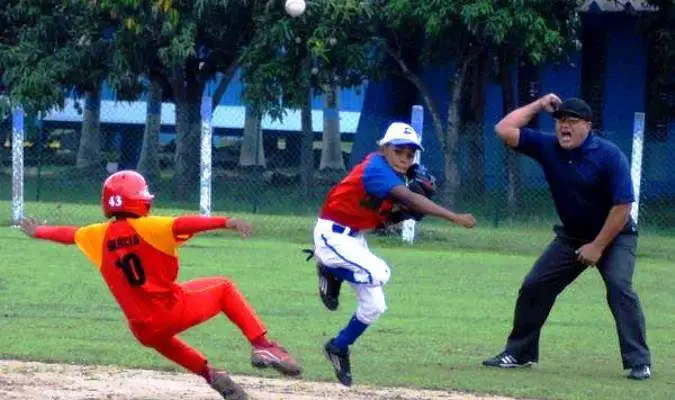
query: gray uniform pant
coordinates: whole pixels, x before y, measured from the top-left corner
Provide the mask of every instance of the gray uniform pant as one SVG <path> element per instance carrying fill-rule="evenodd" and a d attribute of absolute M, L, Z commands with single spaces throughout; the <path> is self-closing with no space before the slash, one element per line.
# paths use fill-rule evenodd
<path fill-rule="evenodd" d="M 575 280 L 586 267 L 577 261 L 575 250 L 582 246 L 583 242 L 558 234 L 534 265 L 521 286 L 516 304 L 512 331 L 507 342 L 506 350 L 520 361 L 538 361 L 540 332 L 557 297 L 569 283 Z M 638 296 L 632 288 L 632 279 L 635 266 L 635 258 L 637 243 L 637 234 L 620 234 L 605 251 L 597 266 L 606 287 L 607 301 L 615 320 L 623 366 L 629 368 L 651 363 L 649 350 L 646 343 L 645 320 Z"/>

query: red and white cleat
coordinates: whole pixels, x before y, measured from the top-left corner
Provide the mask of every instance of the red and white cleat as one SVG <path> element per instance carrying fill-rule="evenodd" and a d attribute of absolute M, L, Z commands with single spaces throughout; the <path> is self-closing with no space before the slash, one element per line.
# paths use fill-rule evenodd
<path fill-rule="evenodd" d="M 270 346 L 253 347 L 251 358 L 251 362 L 254 367 L 261 369 L 271 367 L 275 369 L 285 376 L 299 376 L 302 372 L 302 368 L 300 365 L 285 349 L 275 342 L 271 342 Z"/>

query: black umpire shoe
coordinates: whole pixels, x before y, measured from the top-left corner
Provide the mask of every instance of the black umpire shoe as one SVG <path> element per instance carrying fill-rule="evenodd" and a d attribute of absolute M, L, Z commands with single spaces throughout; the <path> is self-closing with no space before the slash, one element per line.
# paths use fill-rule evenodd
<path fill-rule="evenodd" d="M 339 297 L 342 281 L 342 280 L 330 272 L 329 272 L 327 268 L 319 262 L 317 262 L 317 272 L 319 280 L 319 291 L 320 297 L 323 303 L 328 310 L 334 311 L 338 308 L 339 302 Z"/>
<path fill-rule="evenodd" d="M 341 349 L 335 346 L 332 339 L 326 343 L 324 347 L 324 352 L 328 360 L 332 363 L 337 379 L 344 385 L 348 387 L 352 385 L 352 379 L 350 363 L 349 350 L 347 349 Z"/>
<path fill-rule="evenodd" d="M 518 368 L 529 367 L 533 365 L 533 361 L 523 361 L 517 359 L 508 352 L 505 351 L 492 358 L 483 361 L 482 364 L 489 367 L 510 368 Z"/>
<path fill-rule="evenodd" d="M 632 367 L 630 372 L 627 376 L 627 378 L 635 380 L 643 380 L 650 379 L 651 377 L 651 373 L 650 366 L 648 365 L 639 365 L 641 366 Z"/>

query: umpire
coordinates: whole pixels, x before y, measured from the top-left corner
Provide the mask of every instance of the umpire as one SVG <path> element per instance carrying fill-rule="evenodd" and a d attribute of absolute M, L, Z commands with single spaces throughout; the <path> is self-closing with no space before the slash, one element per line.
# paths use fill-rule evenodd
<path fill-rule="evenodd" d="M 517 298 L 512 329 L 503 352 L 482 362 L 485 366 L 505 368 L 524 367 L 538 362 L 540 333 L 558 294 L 587 268 L 596 266 L 606 286 L 608 304 L 615 320 L 624 370 L 631 369 L 628 378 L 641 380 L 650 378 L 650 354 L 646 343 L 645 320 L 638 297 L 632 287 L 637 241 L 637 229 L 630 215 L 634 195 L 629 166 L 625 155 L 612 143 L 591 133 L 592 112 L 587 103 L 579 99 L 569 99 L 563 102 L 554 94 L 549 94 L 536 101 L 513 111 L 495 126 L 496 133 L 509 147 L 534 159 L 541 165 L 548 183 L 561 224 L 554 227 L 556 236 L 525 278 Z M 556 120 L 555 135 L 549 135 L 523 127 L 542 110 L 550 112 Z"/>

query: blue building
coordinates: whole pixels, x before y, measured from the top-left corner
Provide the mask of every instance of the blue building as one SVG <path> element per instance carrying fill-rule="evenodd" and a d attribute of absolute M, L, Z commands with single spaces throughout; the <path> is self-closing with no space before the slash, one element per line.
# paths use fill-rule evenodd
<path fill-rule="evenodd" d="M 127 102 L 117 102 L 115 92 L 104 82 L 101 95 L 102 100 L 100 116 L 102 125 L 126 125 L 141 126 L 145 124 L 147 95 L 143 94 L 137 101 Z M 213 113 L 212 123 L 216 132 L 235 134 L 243 129 L 245 117 L 245 108 L 241 100 L 242 84 L 238 72 L 232 79 L 218 106 Z M 354 134 L 360 116 L 363 99 L 365 84 L 360 88 L 347 90 L 341 89 L 339 102 L 340 106 L 341 130 L 347 134 Z M 84 100 L 68 99 L 63 110 L 54 111 L 45 117 L 45 121 L 60 123 L 79 123 L 82 119 L 81 113 L 77 110 L 83 108 Z M 300 132 L 300 110 L 286 110 L 289 112 L 282 122 L 274 121 L 270 117 L 263 118 L 262 127 L 265 131 Z M 175 116 L 175 108 L 173 103 L 162 103 L 162 131 L 166 134 L 174 134 Z M 323 96 L 315 96 L 313 100 L 313 128 L 316 133 L 323 131 Z M 218 82 L 210 80 L 205 90 L 205 94 L 212 94 L 215 90 Z"/>
<path fill-rule="evenodd" d="M 536 68 L 523 64 L 513 74 L 517 104 L 525 104 L 546 93 L 554 92 L 563 97 L 582 97 L 590 103 L 596 116 L 593 126 L 605 136 L 616 143 L 630 156 L 632 144 L 634 114 L 643 111 L 647 116 L 643 164 L 643 193 L 656 196 L 664 192 L 675 193 L 675 174 L 671 174 L 672 168 L 663 167 L 675 148 L 675 111 L 657 103 L 669 96 L 671 105 L 675 86 L 660 86 L 649 80 L 660 68 L 651 56 L 659 44 L 648 41 L 638 30 L 638 12 L 647 12 L 639 0 L 624 2 L 620 5 L 610 0 L 589 0 L 582 6 L 582 50 L 570 56 L 571 63 L 549 64 Z M 392 78 L 384 81 L 367 83 L 355 90 L 342 90 L 339 99 L 342 138 L 354 141 L 351 165 L 375 148 L 375 142 L 391 120 L 409 120 L 411 105 L 422 103 L 416 90 L 400 79 Z M 484 164 L 484 179 L 487 189 L 503 184 L 503 145 L 495 139 L 492 126 L 503 116 L 501 87 L 492 81 L 488 85 L 484 108 L 482 148 Z M 213 116 L 213 124 L 216 135 L 241 135 L 245 117 L 245 109 L 240 100 L 242 86 L 239 77 L 235 75 Z M 102 97 L 101 120 L 104 126 L 141 128 L 145 120 L 145 101 L 115 103 L 114 92 L 104 86 Z M 424 134 L 425 151 L 424 160 L 439 177 L 442 173 L 443 158 L 431 128 L 431 117 L 426 114 Z M 300 116 L 298 111 L 291 109 L 282 124 L 266 117 L 261 124 L 266 135 L 294 135 L 300 132 Z M 431 88 L 441 110 L 447 111 L 447 91 L 444 86 L 451 69 L 425 70 L 424 78 Z M 529 160 L 521 159 L 524 185 L 544 186 L 542 172 Z M 162 107 L 162 139 L 165 143 L 173 139 L 174 105 L 166 102 Z M 63 111 L 50 114 L 45 121 L 57 123 L 78 123 L 81 119 L 71 100 Z M 313 102 L 313 127 L 318 139 L 323 128 L 322 97 L 316 97 Z M 470 163 L 467 156 L 468 139 L 463 136 L 460 140 L 460 170 L 465 181 L 469 178 Z M 539 129 L 553 131 L 553 120 L 542 115 L 537 122 Z M 211 82 L 206 92 L 215 90 L 215 82 Z M 137 142 L 139 134 L 127 135 Z"/>
<path fill-rule="evenodd" d="M 644 144 L 642 194 L 653 198 L 667 194 L 675 194 L 675 165 L 669 165 L 669 156 L 675 149 L 675 76 L 669 84 L 657 84 L 651 79 L 661 67 L 654 57 L 658 44 L 647 40 L 638 27 L 639 12 L 650 12 L 641 5 L 642 1 L 622 2 L 590 0 L 583 5 L 581 39 L 583 46 L 579 52 L 570 55 L 570 63 L 548 64 L 538 67 L 522 64 L 512 72 L 517 105 L 524 105 L 547 93 L 553 92 L 563 97 L 582 97 L 591 105 L 595 114 L 594 128 L 601 134 L 616 143 L 631 158 L 635 112 L 646 112 L 646 127 Z M 391 80 L 374 83 L 368 86 L 352 156 L 353 161 L 360 159 L 365 152 L 372 150 L 373 144 L 390 120 L 409 118 L 411 104 L 424 104 L 416 92 L 410 94 L 404 105 L 393 103 L 391 99 L 401 100 L 410 89 L 408 82 Z M 504 146 L 495 136 L 493 127 L 503 116 L 501 85 L 490 81 L 487 88 L 483 119 L 482 155 L 485 187 L 490 190 L 505 185 L 504 166 Z M 443 122 L 446 118 L 448 102 L 446 83 L 453 70 L 449 68 L 424 71 L 424 78 L 437 102 Z M 424 142 L 426 151 L 422 159 L 438 176 L 442 176 L 443 159 L 431 125 L 431 116 L 427 113 L 425 117 Z M 546 187 L 541 169 L 528 159 L 520 157 L 522 180 L 525 187 Z M 460 133 L 459 164 L 462 181 L 466 182 L 475 177 L 470 172 L 468 133 Z M 554 120 L 542 114 L 535 123 L 540 130 L 553 132 Z"/>

